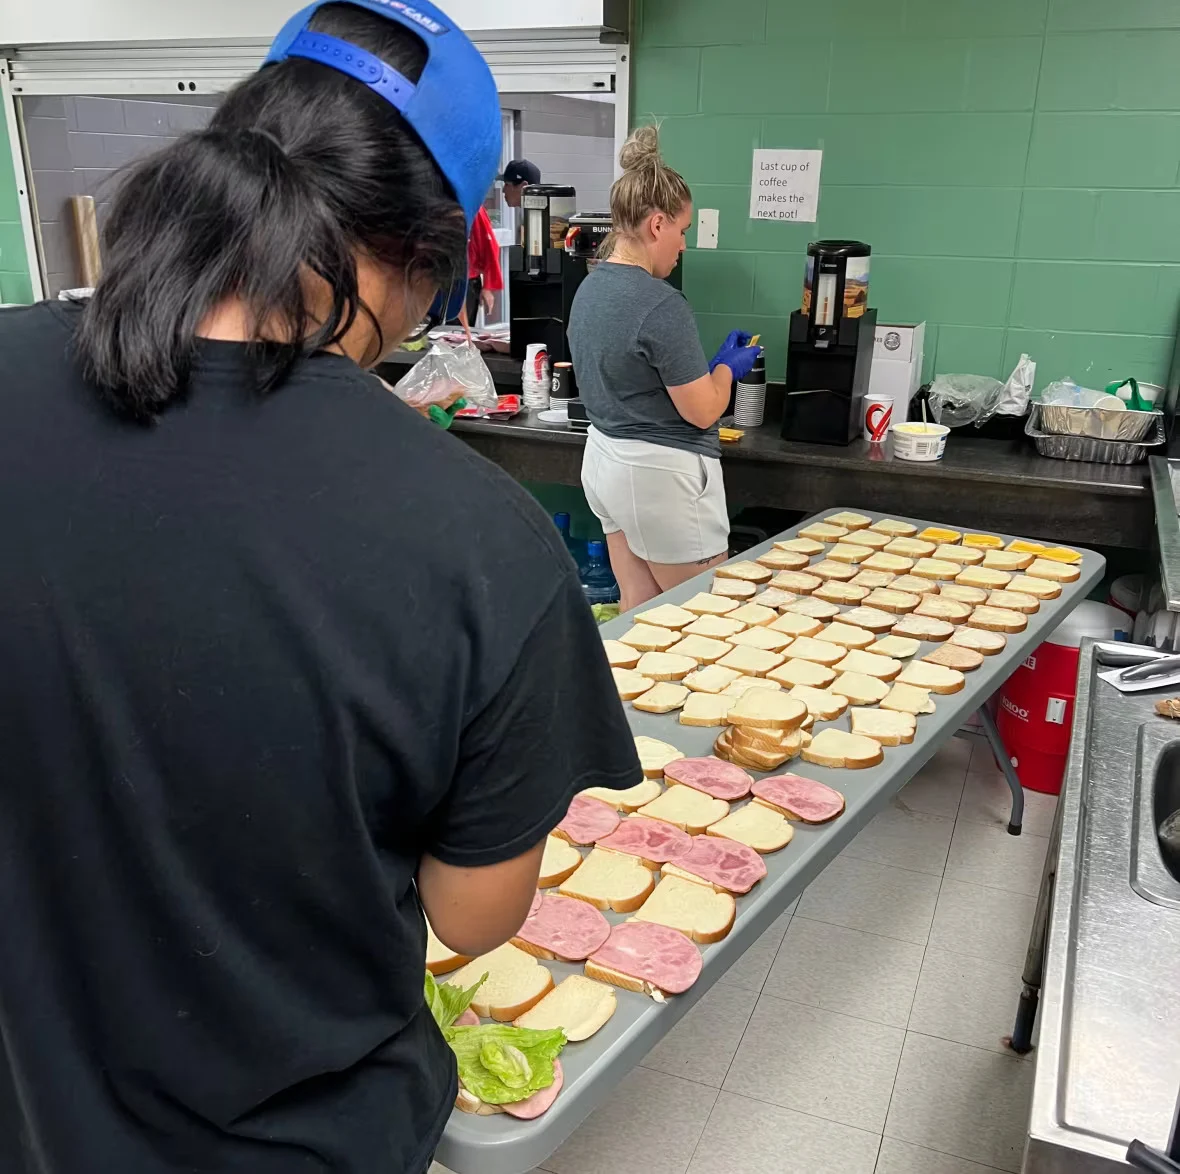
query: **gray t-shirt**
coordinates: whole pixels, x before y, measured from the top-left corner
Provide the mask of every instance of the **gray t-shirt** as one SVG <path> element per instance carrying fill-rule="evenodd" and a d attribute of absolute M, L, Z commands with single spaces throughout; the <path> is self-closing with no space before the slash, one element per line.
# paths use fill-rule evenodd
<path fill-rule="evenodd" d="M 703 430 L 680 417 L 666 387 L 689 384 L 709 372 L 690 306 L 679 291 L 638 266 L 606 262 L 594 266 L 575 295 L 567 331 L 577 386 L 591 424 L 610 438 L 640 440 L 710 456 L 720 456 L 720 444 L 716 425 Z"/>

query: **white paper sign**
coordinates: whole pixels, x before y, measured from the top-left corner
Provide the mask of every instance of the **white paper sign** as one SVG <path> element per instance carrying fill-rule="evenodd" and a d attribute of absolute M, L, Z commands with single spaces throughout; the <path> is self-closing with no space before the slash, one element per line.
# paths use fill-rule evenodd
<path fill-rule="evenodd" d="M 798 222 L 816 222 L 817 216 L 822 150 L 755 150 L 753 154 L 750 213 L 752 219 Z"/>

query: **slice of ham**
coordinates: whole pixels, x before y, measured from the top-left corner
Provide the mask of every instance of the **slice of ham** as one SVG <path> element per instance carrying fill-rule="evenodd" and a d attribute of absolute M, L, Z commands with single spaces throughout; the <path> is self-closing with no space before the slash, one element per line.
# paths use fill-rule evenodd
<path fill-rule="evenodd" d="M 607 943 L 592 955 L 590 961 L 634 978 L 641 979 L 669 995 L 682 993 L 695 982 L 702 968 L 702 959 L 699 950 L 689 938 L 678 930 L 653 922 L 632 921 L 613 925 Z"/>
<path fill-rule="evenodd" d="M 791 773 L 765 778 L 753 783 L 753 795 L 782 810 L 790 818 L 809 823 L 821 823 L 832 819 L 844 812 L 845 800 L 841 793 L 819 782 Z"/>
<path fill-rule="evenodd" d="M 601 801 L 576 794 L 570 803 L 566 815 L 556 829 L 573 844 L 592 844 L 613 832 L 620 822 L 620 817 L 616 810 Z"/>
<path fill-rule="evenodd" d="M 620 821 L 616 831 L 596 842 L 599 847 L 636 856 L 655 863 L 663 863 L 686 851 L 690 845 L 691 838 L 686 832 L 662 821 L 636 816 Z"/>
<path fill-rule="evenodd" d="M 501 1106 L 504 1112 L 516 1118 L 530 1120 L 540 1116 L 552 1105 L 563 1086 L 563 1072 L 560 1059 L 554 1059 L 554 1080 L 548 1087 L 540 1090 L 524 1100 Z"/>
<path fill-rule="evenodd" d="M 740 895 L 748 891 L 768 873 L 761 855 L 746 845 L 723 837 L 693 836 L 687 851 L 673 858 L 670 863 L 683 870 L 731 893 Z"/>
<path fill-rule="evenodd" d="M 753 778 L 738 766 L 714 757 L 687 758 L 670 763 L 665 769 L 666 780 L 688 786 L 719 799 L 730 801 L 746 797 L 750 793 Z"/>
<path fill-rule="evenodd" d="M 553 894 L 542 896 L 515 937 L 551 953 L 560 960 L 568 962 L 584 960 L 607 940 L 610 932 L 610 924 L 598 909 L 584 901 Z"/>
<path fill-rule="evenodd" d="M 478 1015 L 469 1008 L 459 1015 L 455 1022 L 454 1026 L 460 1027 L 467 1026 L 479 1026 L 480 1022 Z"/>

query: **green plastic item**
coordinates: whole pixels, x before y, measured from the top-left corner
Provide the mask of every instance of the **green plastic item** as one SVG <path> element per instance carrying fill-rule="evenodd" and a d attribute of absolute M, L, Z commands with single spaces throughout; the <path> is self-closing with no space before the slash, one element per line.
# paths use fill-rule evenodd
<path fill-rule="evenodd" d="M 1122 380 L 1109 383 L 1104 389 L 1107 394 L 1117 394 L 1119 388 L 1125 385 L 1129 385 L 1131 389 L 1131 395 L 1128 402 L 1130 409 L 1138 411 L 1153 411 L 1152 405 L 1140 394 L 1137 380 L 1132 377 Z"/>

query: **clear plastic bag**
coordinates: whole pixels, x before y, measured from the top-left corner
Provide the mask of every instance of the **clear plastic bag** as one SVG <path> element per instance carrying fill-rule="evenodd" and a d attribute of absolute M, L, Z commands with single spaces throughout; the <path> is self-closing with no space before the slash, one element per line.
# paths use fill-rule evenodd
<path fill-rule="evenodd" d="M 1106 401 L 1117 398 L 1097 390 L 1085 388 L 1069 379 L 1061 381 L 1055 381 L 1046 386 L 1041 395 L 1041 403 L 1046 406 L 1056 406 L 1082 408 L 1088 409 L 1104 405 Z"/>
<path fill-rule="evenodd" d="M 491 411 L 497 407 L 498 399 L 492 377 L 479 350 L 469 342 L 451 343 L 436 339 L 425 355 L 393 387 L 394 393 L 410 406 L 420 410 L 435 405 L 446 408 L 463 397 L 470 406 Z"/>
<path fill-rule="evenodd" d="M 938 423 L 954 428 L 969 424 L 981 424 L 993 414 L 1006 385 L 993 378 L 963 374 L 937 375 L 930 388 L 929 401 L 931 412 Z"/>
<path fill-rule="evenodd" d="M 1003 387 L 994 409 L 996 415 L 1022 416 L 1027 413 L 1035 378 L 1036 364 L 1028 354 L 1022 354 L 1019 361 Z"/>

